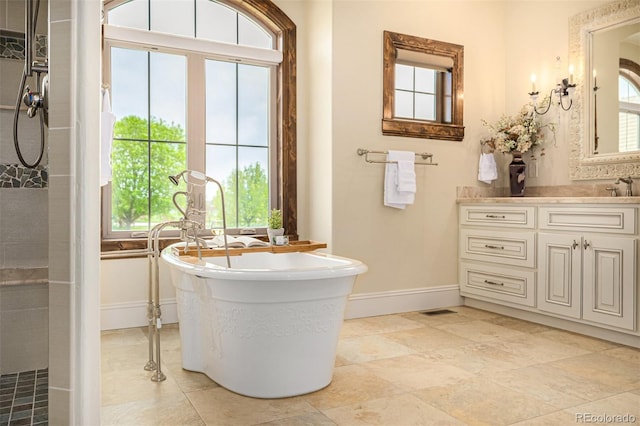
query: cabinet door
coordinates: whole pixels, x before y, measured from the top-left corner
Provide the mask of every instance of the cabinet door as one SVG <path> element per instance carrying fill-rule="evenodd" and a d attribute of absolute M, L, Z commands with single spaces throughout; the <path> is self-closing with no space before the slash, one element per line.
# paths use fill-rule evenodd
<path fill-rule="evenodd" d="M 631 330 L 635 330 L 635 305 L 636 295 L 635 274 L 636 244 L 634 238 L 596 236 L 584 236 L 584 245 L 583 319 Z"/>
<path fill-rule="evenodd" d="M 574 318 L 581 318 L 581 252 L 582 248 L 580 235 L 539 233 L 538 239 L 539 263 L 539 270 L 537 300 L 539 309 L 545 311 Z"/>

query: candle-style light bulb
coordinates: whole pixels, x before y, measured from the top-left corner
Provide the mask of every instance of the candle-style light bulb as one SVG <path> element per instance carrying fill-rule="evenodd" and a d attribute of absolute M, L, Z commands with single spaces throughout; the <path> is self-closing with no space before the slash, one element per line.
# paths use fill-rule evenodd
<path fill-rule="evenodd" d="M 537 74 L 533 73 L 531 75 L 532 93 L 535 93 L 536 91 L 536 75 Z"/>
<path fill-rule="evenodd" d="M 569 68 L 569 84 L 573 84 L 573 79 L 574 69 L 573 65 L 570 65 Z"/>

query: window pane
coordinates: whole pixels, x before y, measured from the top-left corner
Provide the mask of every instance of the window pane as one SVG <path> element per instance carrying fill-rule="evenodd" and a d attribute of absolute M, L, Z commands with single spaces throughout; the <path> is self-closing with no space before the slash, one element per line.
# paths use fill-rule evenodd
<path fill-rule="evenodd" d="M 148 18 L 149 14 L 148 7 L 148 0 L 132 0 L 117 7 L 109 11 L 108 16 L 108 24 L 147 30 L 149 29 Z"/>
<path fill-rule="evenodd" d="M 165 221 L 176 220 L 180 219 L 182 216 L 173 203 L 172 198 L 177 188 L 168 178 L 169 175 L 174 175 L 179 173 L 187 168 L 186 157 L 186 144 L 182 143 L 175 143 L 153 142 L 151 144 L 150 192 L 151 198 L 151 226 Z"/>
<path fill-rule="evenodd" d="M 264 67 L 245 65 L 238 65 L 238 144 L 245 145 L 255 145 L 268 146 L 269 97 L 269 69 Z"/>
<path fill-rule="evenodd" d="M 186 115 L 186 60 L 184 56 L 152 52 L 150 56 L 150 116 L 152 117 L 151 138 L 155 140 L 176 141 L 185 141 Z"/>
<path fill-rule="evenodd" d="M 112 147 L 112 214 L 112 230 L 148 230 L 148 197 L 149 193 L 148 184 L 149 180 L 148 157 L 148 144 L 144 141 L 126 141 L 114 140 Z"/>
<path fill-rule="evenodd" d="M 621 76 L 619 78 L 619 100 L 621 101 L 633 103 L 640 103 L 640 93 L 636 87 L 627 79 Z"/>
<path fill-rule="evenodd" d="M 272 37 L 263 29 L 252 21 L 240 14 L 238 16 L 238 35 L 239 37 L 238 44 L 261 48 L 272 48 L 273 46 Z"/>
<path fill-rule="evenodd" d="M 148 54 L 144 51 L 119 48 L 113 47 L 111 51 L 111 90 L 112 110 L 118 120 L 131 116 L 146 121 L 148 114 L 148 91 L 147 68 Z M 128 136 L 123 135 L 121 127 L 119 132 L 117 125 L 115 137 L 130 137 L 140 139 L 147 139 L 147 127 L 138 122 Z"/>
<path fill-rule="evenodd" d="M 619 114 L 619 152 L 625 152 L 640 150 L 640 117 L 638 114 L 621 112 Z"/>
<path fill-rule="evenodd" d="M 395 85 L 396 89 L 408 90 L 413 91 L 414 89 L 413 75 L 414 67 L 400 64 L 396 64 L 395 69 Z"/>
<path fill-rule="evenodd" d="M 195 37 L 194 20 L 195 13 L 193 0 L 165 0 L 161 1 L 151 1 L 150 10 L 151 25 L 149 30 L 153 31 L 192 37 Z"/>
<path fill-rule="evenodd" d="M 415 67 L 415 90 L 418 92 L 431 93 L 435 93 L 435 81 L 436 71 L 431 69 Z"/>
<path fill-rule="evenodd" d="M 395 93 L 395 117 L 413 118 L 413 92 L 408 92 L 396 90 Z"/>
<path fill-rule="evenodd" d="M 239 208 L 238 217 L 239 227 L 266 227 L 268 213 L 269 209 L 268 160 L 268 150 L 265 148 L 244 148 L 240 147 L 238 150 L 238 161 L 239 165 L 238 182 L 238 202 Z"/>
<path fill-rule="evenodd" d="M 416 93 L 415 96 L 415 118 L 423 120 L 436 120 L 435 111 L 435 95 Z"/>
<path fill-rule="evenodd" d="M 223 42 L 237 44 L 237 13 L 231 9 L 225 6 L 209 0 L 197 0 L 196 33 L 197 38 Z"/>
<path fill-rule="evenodd" d="M 225 62 L 211 60 L 207 60 L 205 65 L 206 69 L 206 139 L 208 143 L 229 144 L 236 144 L 236 64 Z"/>
<path fill-rule="evenodd" d="M 223 187 L 224 192 L 227 221 L 227 228 L 237 228 L 236 214 L 237 210 L 236 203 L 237 186 L 236 171 L 236 147 L 232 146 L 225 146 L 207 145 L 206 150 L 206 174 L 211 177 L 219 181 Z M 219 191 L 216 184 L 211 184 L 207 186 L 206 194 L 207 206 L 207 226 L 213 228 L 222 228 L 222 206 Z"/>

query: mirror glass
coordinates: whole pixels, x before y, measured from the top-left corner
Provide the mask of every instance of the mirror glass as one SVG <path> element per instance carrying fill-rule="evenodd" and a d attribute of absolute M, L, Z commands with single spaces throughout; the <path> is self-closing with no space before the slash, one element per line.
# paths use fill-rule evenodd
<path fill-rule="evenodd" d="M 640 177 L 640 1 L 617 0 L 574 16 L 570 19 L 569 40 L 571 63 L 576 64 L 576 85 L 570 122 L 569 174 L 571 179 L 605 179 L 627 176 Z"/>
<path fill-rule="evenodd" d="M 389 135 L 451 140 L 463 140 L 464 130 L 462 115 L 462 88 L 463 46 L 385 31 L 384 36 L 383 111 L 382 131 L 384 135 Z"/>
<path fill-rule="evenodd" d="M 591 83 L 593 100 L 590 121 L 591 139 L 591 155 L 602 155 L 640 151 L 640 18 L 635 21 L 611 28 L 606 28 L 593 31 L 589 35 L 591 47 Z"/>

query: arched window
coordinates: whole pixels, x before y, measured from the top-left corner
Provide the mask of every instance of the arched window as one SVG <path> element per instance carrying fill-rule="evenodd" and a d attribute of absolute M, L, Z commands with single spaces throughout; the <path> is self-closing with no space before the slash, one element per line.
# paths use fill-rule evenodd
<path fill-rule="evenodd" d="M 112 108 L 116 121 L 111 159 L 113 172 L 112 182 L 103 190 L 103 233 L 105 238 L 119 239 L 145 235 L 156 223 L 180 218 L 171 201 L 176 189 L 166 177 L 186 169 L 198 170 L 222 182 L 224 186 L 228 228 L 239 232 L 242 228 L 264 229 L 270 208 L 282 208 L 287 233 L 296 235 L 296 200 L 295 25 L 269 0 L 177 0 L 165 1 L 143 0 L 113 0 L 105 3 L 104 24 L 104 83 L 111 93 Z M 215 186 L 211 186 L 201 198 L 207 209 L 206 228 L 221 227 L 220 197 Z"/>
<path fill-rule="evenodd" d="M 619 84 L 618 92 L 619 96 L 619 152 L 627 152 L 640 150 L 640 66 L 632 61 L 621 59 L 620 63 Z"/>

